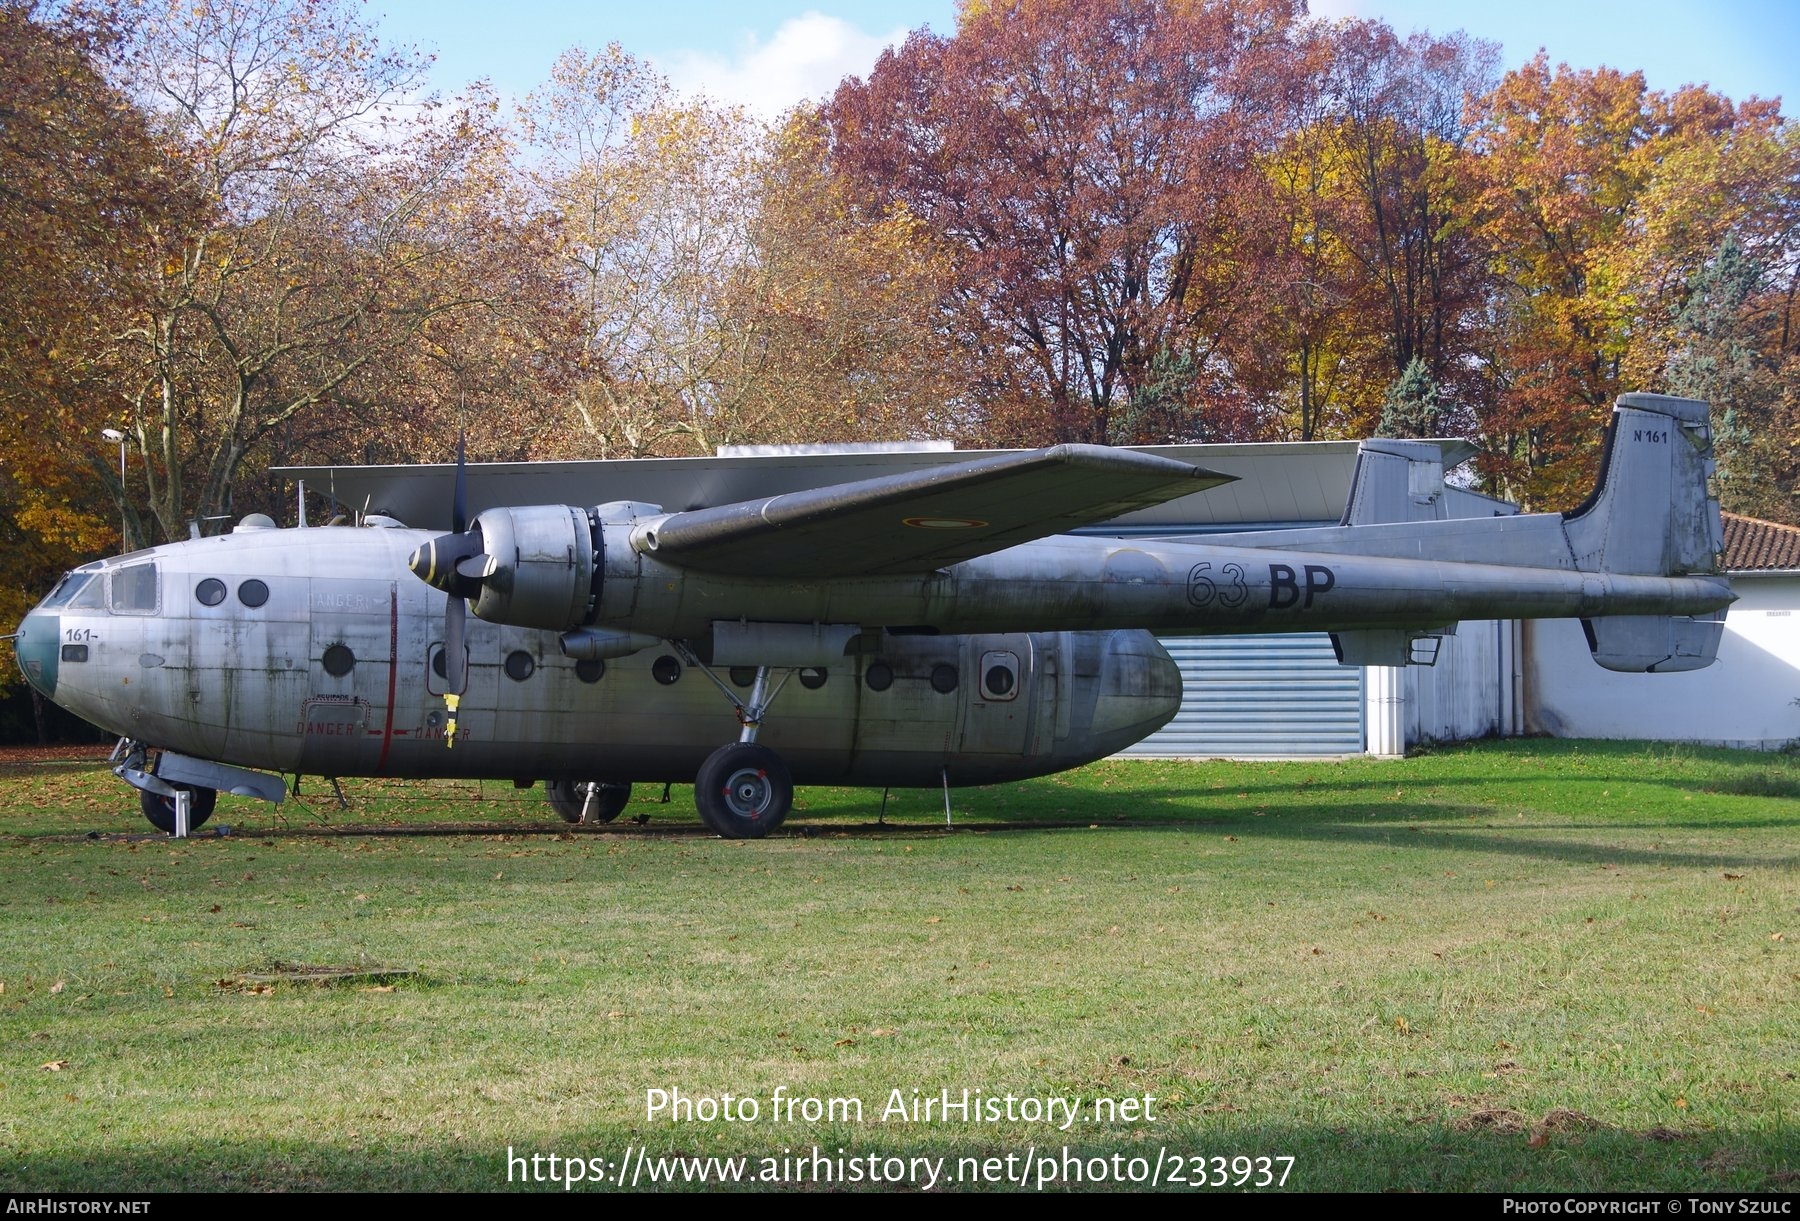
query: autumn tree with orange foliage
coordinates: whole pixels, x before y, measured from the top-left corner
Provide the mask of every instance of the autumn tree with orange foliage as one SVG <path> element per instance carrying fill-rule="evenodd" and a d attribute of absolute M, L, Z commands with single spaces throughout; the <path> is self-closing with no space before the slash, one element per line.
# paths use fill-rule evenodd
<path fill-rule="evenodd" d="M 1541 54 L 1478 103 L 1474 143 L 1485 183 L 1475 224 L 1492 252 L 1499 281 L 1498 328 L 1488 360 L 1497 388 L 1481 426 L 1489 447 L 1489 473 L 1504 491 L 1536 507 L 1568 507 L 1593 480 L 1599 430 L 1611 401 L 1620 391 L 1666 389 L 1669 360 L 1681 341 L 1676 324 L 1695 274 L 1716 254 L 1727 233 L 1738 233 L 1773 267 L 1793 267 L 1795 226 L 1791 186 L 1793 135 L 1772 104 L 1753 100 L 1737 105 L 1709 90 L 1689 86 L 1671 95 L 1649 90 L 1641 73 L 1555 68 Z"/>
<path fill-rule="evenodd" d="M 872 216 L 902 207 L 953 253 L 956 288 L 945 303 L 952 335 L 974 360 L 969 430 L 982 441 L 1012 444 L 1070 440 L 1119 443 L 1256 436 L 1266 429 L 1234 373 L 1233 351 L 1253 342 L 1264 307 L 1264 282 L 1248 264 L 1256 253 L 1263 188 L 1257 165 L 1280 131 L 1296 81 L 1291 34 L 1304 9 L 1285 0 L 1206 4 L 1161 0 L 1024 0 L 964 7 L 953 38 L 920 31 L 880 59 L 867 81 L 845 81 L 825 111 L 833 164 Z"/>
<path fill-rule="evenodd" d="M 132 514 L 120 539 L 121 521 L 106 491 L 118 488 L 117 449 L 100 439 L 100 430 L 120 423 L 119 373 L 107 341 L 137 305 L 144 271 L 158 262 L 158 236 L 188 215 L 176 178 L 133 105 L 106 81 L 107 63 L 118 47 L 116 32 L 97 11 L 52 11 L 29 4 L 0 4 L 0 229 L 13 256 L 0 286 L 0 487 L 0 620 L 13 623 L 69 563 L 143 541 L 142 522 Z"/>
<path fill-rule="evenodd" d="M 1309 28 L 1305 37 L 1307 84 L 1278 146 L 1263 162 L 1276 240 L 1256 273 L 1274 287 L 1262 336 L 1266 359 L 1240 361 L 1239 377 L 1273 402 L 1289 439 L 1368 435 L 1378 422 L 1387 390 L 1417 361 L 1458 405 L 1479 403 L 1484 388 L 1469 359 L 1488 297 L 1486 255 L 1460 219 L 1472 195 L 1463 113 L 1466 99 L 1491 89 L 1496 48 L 1461 36 L 1399 38 L 1383 23 L 1351 21 Z"/>

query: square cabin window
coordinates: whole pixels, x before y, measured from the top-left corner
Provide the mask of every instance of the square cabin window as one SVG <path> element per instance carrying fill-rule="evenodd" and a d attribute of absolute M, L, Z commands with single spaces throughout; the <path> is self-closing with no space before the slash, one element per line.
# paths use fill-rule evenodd
<path fill-rule="evenodd" d="M 111 610 L 120 613 L 152 613 L 158 608 L 158 582 L 157 569 L 155 563 L 144 563 L 116 569 L 110 574 L 111 596 Z"/>

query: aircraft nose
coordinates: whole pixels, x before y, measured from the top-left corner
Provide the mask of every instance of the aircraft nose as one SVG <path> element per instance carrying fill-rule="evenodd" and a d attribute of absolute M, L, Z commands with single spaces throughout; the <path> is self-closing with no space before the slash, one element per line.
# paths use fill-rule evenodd
<path fill-rule="evenodd" d="M 60 642 L 60 616 L 35 610 L 26 615 L 20 625 L 14 642 L 18 664 L 27 682 L 46 698 L 53 698 L 57 685 Z"/>

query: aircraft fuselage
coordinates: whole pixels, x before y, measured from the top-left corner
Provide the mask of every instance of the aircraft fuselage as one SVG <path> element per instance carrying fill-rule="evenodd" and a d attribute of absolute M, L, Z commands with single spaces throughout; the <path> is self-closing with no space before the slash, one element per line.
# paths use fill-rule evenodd
<path fill-rule="evenodd" d="M 471 621 L 466 645 L 470 661 L 454 749 L 446 749 L 442 637 L 443 596 L 406 573 L 405 557 L 429 535 L 396 528 L 254 530 L 172 544 L 78 569 L 22 625 L 18 654 L 28 678 L 56 702 L 112 733 L 205 759 L 281 773 L 629 781 L 690 780 L 706 755 L 738 733 L 730 705 L 708 679 L 664 644 L 600 662 L 565 657 L 555 632 Z M 1180 706 L 1180 674 L 1153 637 L 1141 630 L 888 636 L 837 665 L 804 669 L 784 686 L 758 739 L 781 754 L 801 783 L 924 785 L 987 783 L 1055 772 L 1114 753 L 1159 728 Z M 719 669 L 720 676 L 747 694 L 750 672 Z"/>

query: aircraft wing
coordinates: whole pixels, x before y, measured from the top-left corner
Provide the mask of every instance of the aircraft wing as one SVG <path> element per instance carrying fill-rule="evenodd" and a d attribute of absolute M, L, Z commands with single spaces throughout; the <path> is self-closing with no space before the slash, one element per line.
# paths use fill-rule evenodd
<path fill-rule="evenodd" d="M 1167 458 L 1093 445 L 1061 445 L 674 514 L 653 526 L 653 554 L 669 563 L 724 575 L 835 578 L 925 572 L 1211 488 L 1236 478 Z"/>

